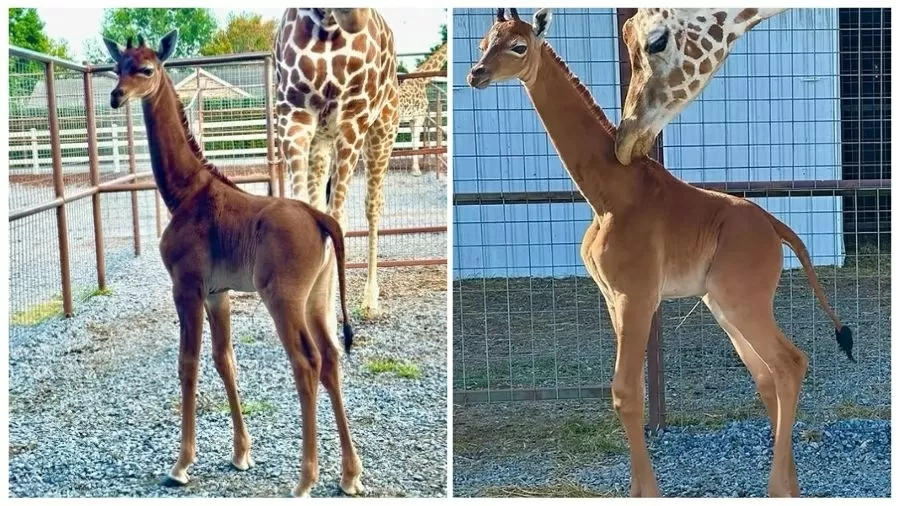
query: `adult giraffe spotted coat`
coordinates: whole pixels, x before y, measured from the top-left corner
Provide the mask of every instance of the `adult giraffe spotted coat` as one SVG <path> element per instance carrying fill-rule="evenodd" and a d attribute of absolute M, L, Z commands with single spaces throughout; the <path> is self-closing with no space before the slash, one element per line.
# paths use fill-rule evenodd
<path fill-rule="evenodd" d="M 736 40 L 762 21 L 786 10 L 749 8 L 723 9 L 642 8 L 623 24 L 622 37 L 628 48 L 631 61 L 631 78 L 616 139 L 616 157 L 627 166 L 632 159 L 647 154 L 660 130 L 702 92 L 728 56 Z"/>
<path fill-rule="evenodd" d="M 345 226 L 344 205 L 350 180 L 362 152 L 364 158 L 367 178 L 366 215 L 368 222 L 368 272 L 361 312 L 368 317 L 378 312 L 377 249 L 379 219 L 383 208 L 382 188 L 399 122 L 398 103 L 398 84 L 393 34 L 383 17 L 374 9 L 292 8 L 286 10 L 277 29 L 275 42 L 277 131 L 280 147 L 287 164 L 293 198 L 307 201 L 320 210 L 327 210 Z"/>
<path fill-rule="evenodd" d="M 273 320 L 291 365 L 302 411 L 302 445 L 300 481 L 293 491 L 298 496 L 307 495 L 318 478 L 316 427 L 318 383 L 322 382 L 330 397 L 338 430 L 342 456 L 341 488 L 352 495 L 363 490 L 359 480 L 362 467 L 352 441 L 341 394 L 340 352 L 328 322 L 334 318 L 329 299 L 332 262 L 327 262 L 330 238 L 336 260 L 344 325 L 344 346 L 348 351 L 353 339 L 346 308 L 343 234 L 337 220 L 303 202 L 249 194 L 222 175 L 205 157 L 188 127 L 186 114 L 162 62 L 173 54 L 177 40 L 176 30 L 162 38 L 158 52 L 146 46 L 141 38 L 137 48 L 129 40 L 124 50 L 114 41 L 104 39 L 118 78 L 109 103 L 116 110 L 131 100 L 142 100 L 153 175 L 160 193 L 172 217 L 160 240 L 160 254 L 173 283 L 173 296 L 180 326 L 178 374 L 181 385 L 181 440 L 178 458 L 163 484 L 174 486 L 188 483 L 188 469 L 197 460 L 196 399 L 204 310 L 209 319 L 214 363 L 224 385 L 232 419 L 234 444 L 232 466 L 245 471 L 254 465 L 249 434 L 242 416 L 230 330 L 230 291 L 258 292 Z"/>
<path fill-rule="evenodd" d="M 852 358 L 852 336 L 829 305 L 803 243 L 790 228 L 751 201 L 726 194 L 699 189 L 678 179 L 646 155 L 625 167 L 615 156 L 614 128 L 589 92 L 544 39 L 551 20 L 549 9 L 536 11 L 532 25 L 521 20 L 513 8 L 508 18 L 500 8 L 496 19 L 481 42 L 482 56 L 469 72 L 468 83 L 479 90 L 516 77 L 522 83 L 567 171 L 593 210 L 593 220 L 584 235 L 581 250 L 582 261 L 604 297 L 617 340 L 615 370 L 611 388 L 614 407 L 624 429 L 630 450 L 632 496 L 657 496 L 659 492 L 646 445 L 643 422 L 644 362 L 652 316 L 662 300 L 698 296 L 705 302 L 753 376 L 771 422 L 775 441 L 768 489 L 772 496 L 796 496 L 800 493 L 792 451 L 792 427 L 808 358 L 782 334 L 774 317 L 773 300 L 783 266 L 782 241 L 797 254 L 820 305 L 832 321 L 839 347 Z"/>
<path fill-rule="evenodd" d="M 420 145 L 420 135 L 429 111 L 429 103 L 427 95 L 427 88 L 433 78 L 409 78 L 400 83 L 399 98 L 400 122 L 408 121 L 410 126 L 412 149 L 417 150 Z M 447 44 L 445 43 L 439 47 L 424 61 L 416 68 L 414 72 L 428 72 L 441 70 L 446 62 L 447 56 Z M 416 175 L 421 175 L 418 155 L 413 155 L 411 174 Z"/>

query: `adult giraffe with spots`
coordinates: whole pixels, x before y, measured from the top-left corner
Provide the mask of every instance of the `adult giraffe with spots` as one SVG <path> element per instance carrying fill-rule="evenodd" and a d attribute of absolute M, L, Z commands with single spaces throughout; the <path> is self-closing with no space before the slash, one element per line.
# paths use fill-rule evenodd
<path fill-rule="evenodd" d="M 616 138 L 616 156 L 621 163 L 628 165 L 632 160 L 648 153 L 657 135 L 671 120 L 701 93 L 728 56 L 736 40 L 762 21 L 786 10 L 749 8 L 731 9 L 642 8 L 623 24 L 622 37 L 629 50 L 632 74 Z"/>
<path fill-rule="evenodd" d="M 800 493 L 792 450 L 792 429 L 800 392 L 809 358 L 783 335 L 774 316 L 773 301 L 783 267 L 782 241 L 795 252 L 807 275 L 815 296 L 833 324 L 838 347 L 852 359 L 852 334 L 833 311 L 811 265 L 809 254 L 800 238 L 787 226 L 753 202 L 726 194 L 699 189 L 678 179 L 649 157 L 643 156 L 627 167 L 615 157 L 615 129 L 589 92 L 544 39 L 551 20 L 549 8 L 537 11 L 531 24 L 521 20 L 515 9 L 498 9 L 496 19 L 481 42 L 482 55 L 469 71 L 468 84 L 482 90 L 494 83 L 515 79 L 521 81 L 566 170 L 593 210 L 593 220 L 584 234 L 581 250 L 582 261 L 604 297 L 617 340 L 615 368 L 611 389 L 613 404 L 625 432 L 630 451 L 632 496 L 658 496 L 659 491 L 645 441 L 643 419 L 644 385 L 643 369 L 652 316 L 663 300 L 701 296 L 752 375 L 769 416 L 775 440 L 768 489 L 771 496 L 796 496 Z"/>
<path fill-rule="evenodd" d="M 293 491 L 298 496 L 306 495 L 318 479 L 316 420 L 318 384 L 321 380 L 331 400 L 339 435 L 342 457 L 341 489 L 352 495 L 363 490 L 359 480 L 362 467 L 353 444 L 341 394 L 340 352 L 328 323 L 335 318 L 330 303 L 321 299 L 322 285 L 329 285 L 334 262 L 329 262 L 329 239 L 336 259 L 344 326 L 344 348 L 349 350 L 353 338 L 346 307 L 343 234 L 337 220 L 303 202 L 248 194 L 207 161 L 188 125 L 184 109 L 163 64 L 173 54 L 177 40 L 177 30 L 163 37 L 157 52 L 145 45 L 142 37 L 135 48 L 130 38 L 124 49 L 110 39 L 103 39 L 114 62 L 118 82 L 111 93 L 110 106 L 117 110 L 131 100 L 142 101 L 152 170 L 159 191 L 172 217 L 159 242 L 160 254 L 173 283 L 173 296 L 180 326 L 178 374 L 182 389 L 180 456 L 162 484 L 177 487 L 189 483 L 188 470 L 197 458 L 196 399 L 204 311 L 210 323 L 213 360 L 225 388 L 233 425 L 233 467 L 241 471 L 252 467 L 251 440 L 242 415 L 230 329 L 230 291 L 257 292 L 272 317 L 290 363 L 302 410 L 302 444 L 300 482 Z"/>
<path fill-rule="evenodd" d="M 413 78 L 404 80 L 400 85 L 399 95 L 400 122 L 408 121 L 410 126 L 412 149 L 415 150 L 419 148 L 421 132 L 429 112 L 429 103 L 427 95 L 427 87 L 433 78 Z M 439 47 L 424 61 L 416 68 L 414 72 L 423 72 L 438 71 L 442 69 L 447 59 L 447 44 L 445 43 Z M 418 155 L 413 155 L 411 175 L 421 175 Z"/>
<path fill-rule="evenodd" d="M 292 8 L 285 11 L 277 31 L 275 43 L 277 132 L 282 153 L 287 163 L 293 198 L 307 201 L 318 210 L 326 210 L 345 226 L 344 205 L 350 180 L 361 152 L 364 158 L 367 178 L 366 215 L 368 222 L 368 271 L 361 312 L 369 317 L 378 313 L 377 248 L 379 219 L 383 208 L 382 188 L 399 122 L 398 103 L 398 84 L 393 34 L 383 17 L 374 9 Z"/>

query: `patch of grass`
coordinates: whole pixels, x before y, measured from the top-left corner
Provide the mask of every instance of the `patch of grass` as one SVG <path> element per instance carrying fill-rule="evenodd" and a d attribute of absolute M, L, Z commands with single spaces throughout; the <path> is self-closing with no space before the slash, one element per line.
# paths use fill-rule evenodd
<path fill-rule="evenodd" d="M 753 403 L 742 406 L 734 406 L 717 411 L 711 412 L 679 412 L 666 414 L 666 424 L 670 426 L 699 426 L 711 429 L 722 429 L 728 422 L 768 417 L 765 408 L 757 398 Z"/>
<path fill-rule="evenodd" d="M 366 367 L 369 372 L 374 374 L 387 373 L 394 373 L 396 376 L 407 379 L 420 379 L 422 374 L 419 366 L 413 363 L 406 361 L 401 361 L 391 358 L 374 358 L 367 361 Z"/>
<path fill-rule="evenodd" d="M 63 315 L 63 303 L 60 296 L 55 296 L 47 301 L 40 302 L 21 311 L 13 313 L 10 317 L 10 324 L 15 325 L 30 326 L 39 324 L 57 316 Z"/>
<path fill-rule="evenodd" d="M 807 443 L 814 442 L 818 442 L 822 441 L 823 435 L 821 431 L 817 429 L 806 429 L 801 432 L 800 436 L 800 440 Z"/>
<path fill-rule="evenodd" d="M 249 416 L 257 414 L 263 414 L 275 412 L 275 407 L 270 403 L 266 401 L 245 401 L 241 403 L 241 411 L 245 416 Z M 228 402 L 222 402 L 216 407 L 216 411 L 225 414 L 230 414 L 230 408 Z"/>
<path fill-rule="evenodd" d="M 891 419 L 891 410 L 889 406 L 869 406 L 857 404 L 850 401 L 845 401 L 835 407 L 835 413 L 838 418 L 843 419 L 878 419 L 887 420 Z"/>
<path fill-rule="evenodd" d="M 543 498 L 550 498 L 573 497 L 578 498 L 601 497 L 616 497 L 620 495 L 610 490 L 591 490 L 578 483 L 566 480 L 560 482 L 539 486 L 524 487 L 514 486 L 510 486 L 488 487 L 482 490 L 482 496 L 487 497 L 520 497 Z"/>
<path fill-rule="evenodd" d="M 57 316 L 62 316 L 63 312 L 63 303 L 61 295 L 55 295 L 46 301 L 40 302 L 21 311 L 13 313 L 10 317 L 10 324 L 14 325 L 31 326 L 39 324 Z M 104 289 L 97 288 L 84 290 L 73 296 L 74 300 L 84 301 L 97 296 L 108 296 L 112 294 L 112 290 L 108 287 Z"/>
<path fill-rule="evenodd" d="M 580 417 L 573 417 L 565 420 L 554 434 L 561 449 L 567 453 L 602 454 L 620 454 L 628 451 L 625 435 L 620 423 L 614 416 L 587 419 Z"/>
<path fill-rule="evenodd" d="M 23 444 L 17 443 L 9 443 L 9 455 L 10 457 L 18 455 L 30 451 L 37 446 L 33 443 L 27 443 Z"/>
<path fill-rule="evenodd" d="M 238 341 L 244 344 L 254 344 L 256 341 L 251 334 L 240 334 L 242 335 L 238 336 Z"/>

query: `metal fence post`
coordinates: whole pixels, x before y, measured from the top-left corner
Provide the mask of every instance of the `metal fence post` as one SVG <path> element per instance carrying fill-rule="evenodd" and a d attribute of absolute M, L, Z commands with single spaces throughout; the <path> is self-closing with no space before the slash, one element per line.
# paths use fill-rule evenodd
<path fill-rule="evenodd" d="M 136 174 L 136 157 L 134 139 L 133 117 L 130 105 L 125 108 L 126 119 L 129 168 L 129 174 Z M 136 191 L 131 191 L 132 224 L 133 226 L 133 240 L 135 256 L 141 256 L 140 218 L 138 196 Z"/>
<path fill-rule="evenodd" d="M 264 61 L 265 111 L 266 123 L 267 151 L 267 164 L 270 178 L 269 191 L 269 196 L 275 196 L 284 197 L 283 180 L 279 189 L 276 167 L 275 152 L 274 129 L 274 115 L 272 91 L 272 86 L 273 80 L 272 71 L 273 62 L 271 57 L 266 57 Z"/>
<path fill-rule="evenodd" d="M 32 148 L 33 166 L 32 174 L 39 174 L 40 170 L 39 159 L 39 152 L 37 140 L 37 134 L 35 128 L 30 128 Z"/>
<path fill-rule="evenodd" d="M 55 194 L 58 199 L 65 199 L 65 189 L 62 170 L 62 163 L 59 128 L 56 107 L 54 72 L 54 62 L 47 62 L 45 68 L 48 109 L 48 116 L 54 187 Z M 69 256 L 66 206 L 64 201 L 56 208 L 61 276 L 63 307 L 64 316 L 68 317 L 74 314 L 72 294 L 70 265 Z"/>
<path fill-rule="evenodd" d="M 116 123 L 112 123 L 111 127 L 112 141 L 112 146 L 114 169 L 115 174 L 120 172 L 119 150 L 118 133 L 118 127 Z"/>
<path fill-rule="evenodd" d="M 91 73 L 87 71 L 83 73 L 85 101 L 85 108 L 89 162 L 89 171 L 90 185 L 96 190 L 100 184 L 97 135 Z M 92 201 L 93 219 L 98 281 L 98 287 L 101 291 L 106 289 L 106 274 L 105 269 L 104 242 L 100 196 L 100 192 L 96 192 L 91 196 Z"/>
<path fill-rule="evenodd" d="M 658 308 L 652 318 L 647 347 L 647 390 L 649 417 L 649 426 L 652 433 L 665 427 L 665 394 L 662 350 L 660 340 L 661 335 L 660 326 L 660 314 Z M 621 36 L 623 25 L 630 18 L 636 14 L 637 8 L 617 8 L 618 58 L 620 74 L 620 92 L 623 109 L 631 76 L 630 57 L 627 46 Z M 660 133 L 651 149 L 651 154 L 655 153 L 654 158 L 663 163 L 662 148 L 662 133 Z"/>
<path fill-rule="evenodd" d="M 441 95 L 439 88 L 436 97 L 436 107 L 435 130 L 435 148 L 441 148 L 443 141 L 442 110 Z M 436 153 L 433 155 L 434 169 L 436 181 L 440 179 L 441 155 Z"/>

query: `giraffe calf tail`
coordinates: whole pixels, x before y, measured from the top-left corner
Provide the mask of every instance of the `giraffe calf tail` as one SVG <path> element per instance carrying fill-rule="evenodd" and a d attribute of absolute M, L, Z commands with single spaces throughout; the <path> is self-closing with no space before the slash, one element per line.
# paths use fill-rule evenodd
<path fill-rule="evenodd" d="M 349 352 L 352 345 L 354 334 L 352 327 L 350 323 L 346 300 L 345 252 L 344 236 L 339 222 L 331 216 L 315 209 L 312 206 L 305 203 L 301 203 L 307 208 L 323 232 L 325 232 L 332 240 L 335 252 L 338 276 L 340 301 L 343 320 L 343 341 L 345 352 Z"/>
<path fill-rule="evenodd" d="M 852 355 L 853 341 L 852 332 L 850 328 L 842 323 L 833 309 L 829 304 L 824 291 L 817 278 L 807 249 L 802 241 L 791 228 L 760 207 L 783 242 L 787 244 L 794 252 L 800 261 L 816 298 L 825 312 L 834 324 L 836 340 L 840 350 L 844 352 L 852 362 L 856 362 Z"/>

